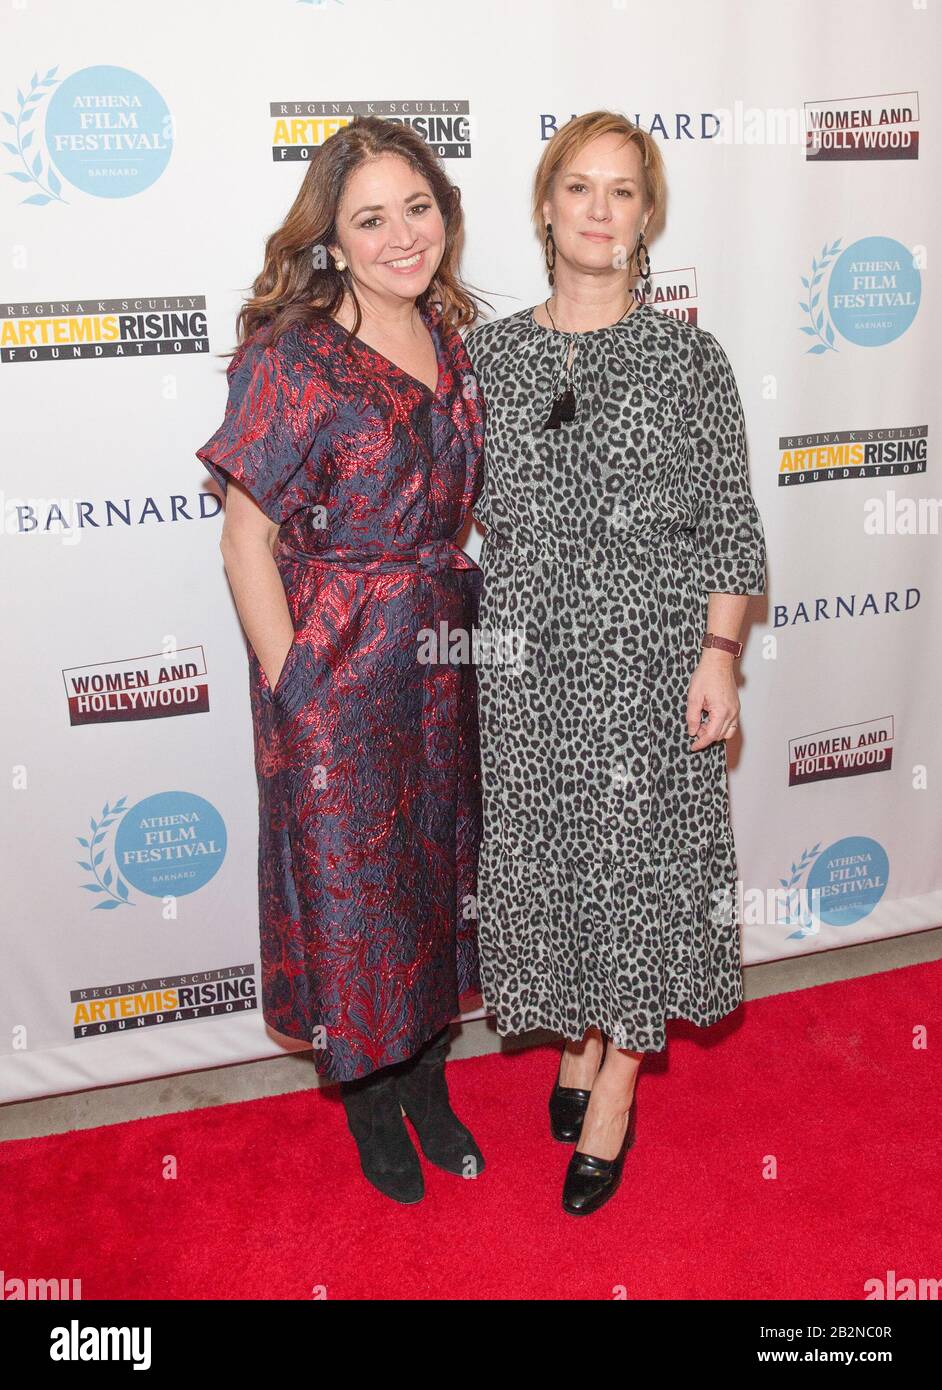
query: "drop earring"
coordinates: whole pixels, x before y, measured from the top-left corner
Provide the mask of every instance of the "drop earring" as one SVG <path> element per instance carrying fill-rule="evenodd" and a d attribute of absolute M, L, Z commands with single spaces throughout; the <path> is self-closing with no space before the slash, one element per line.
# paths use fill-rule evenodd
<path fill-rule="evenodd" d="M 635 257 L 639 275 L 644 283 L 644 298 L 647 299 L 651 292 L 650 272 L 651 268 L 647 245 L 644 240 L 643 230 L 640 230 L 638 238 L 638 242 L 635 249 Z M 644 260 L 644 265 L 642 265 L 641 258 L 643 254 Z"/>
<path fill-rule="evenodd" d="M 555 285 L 554 269 L 556 260 L 556 245 L 552 233 L 552 228 L 551 223 L 546 223 L 546 233 L 544 241 L 544 254 L 548 275 L 548 280 L 551 287 Z M 552 251 L 552 259 L 549 258 Z"/>

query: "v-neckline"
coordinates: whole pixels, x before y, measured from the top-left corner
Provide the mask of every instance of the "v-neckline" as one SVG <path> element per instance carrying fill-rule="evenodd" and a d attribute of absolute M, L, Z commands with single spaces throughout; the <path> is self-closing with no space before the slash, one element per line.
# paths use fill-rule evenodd
<path fill-rule="evenodd" d="M 336 329 L 359 346 L 361 350 L 370 354 L 402 377 L 411 382 L 434 401 L 438 397 L 445 375 L 442 346 L 433 314 L 419 306 L 420 314 L 429 330 L 435 351 L 437 370 L 436 386 L 433 391 L 426 383 L 407 371 L 397 363 L 355 334 L 350 334 L 349 330 L 330 314 L 324 316 Z"/>

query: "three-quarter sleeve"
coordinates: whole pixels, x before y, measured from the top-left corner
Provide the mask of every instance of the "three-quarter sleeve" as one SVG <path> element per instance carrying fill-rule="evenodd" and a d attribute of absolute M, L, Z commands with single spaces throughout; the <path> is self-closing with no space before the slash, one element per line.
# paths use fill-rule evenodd
<path fill-rule="evenodd" d="M 311 445 L 311 421 L 298 407 L 299 390 L 291 347 L 292 335 L 287 332 L 277 344 L 268 347 L 253 337 L 239 347 L 227 366 L 229 393 L 221 426 L 195 454 L 225 491 L 231 478 L 243 486 L 271 520 L 282 523 L 310 500 L 305 487 L 304 464 Z"/>
<path fill-rule="evenodd" d="M 482 331 L 487 325 L 486 321 L 475 325 L 465 333 L 462 341 L 481 401 L 483 428 L 482 450 L 480 464 L 481 483 L 470 510 L 474 520 L 488 532 L 492 528 L 488 497 L 488 475 L 487 448 L 489 435 L 488 431 L 486 402 L 482 379 L 484 360 L 482 344 L 485 340 Z"/>
<path fill-rule="evenodd" d="M 707 593 L 762 594 L 766 592 L 766 546 L 763 525 L 749 483 L 744 411 L 733 370 L 724 349 L 711 332 L 700 330 L 700 355 L 695 353 L 694 390 L 687 412 L 687 425 L 692 448 L 691 463 L 695 490 L 701 506 L 694 536 L 700 554 L 702 590 Z"/>

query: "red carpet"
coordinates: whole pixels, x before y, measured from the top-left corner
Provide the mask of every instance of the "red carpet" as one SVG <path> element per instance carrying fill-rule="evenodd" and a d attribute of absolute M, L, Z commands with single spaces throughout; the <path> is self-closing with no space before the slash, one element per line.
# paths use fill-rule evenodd
<path fill-rule="evenodd" d="M 569 1149 L 549 1138 L 545 1106 L 558 1061 L 554 1049 L 448 1063 L 454 1106 L 475 1132 L 489 1165 L 474 1182 L 452 1177 L 425 1163 L 425 1202 L 401 1209 L 374 1192 L 362 1177 L 334 1087 L 0 1145 L 4 1214 L 0 1264 L 8 1277 L 82 1277 L 82 1298 L 309 1299 L 322 1287 L 328 1298 L 611 1299 L 623 1287 L 629 1298 L 863 1299 L 866 1279 L 940 1276 L 939 1098 L 942 1080 L 939 1016 L 942 964 L 931 963 L 752 1003 L 711 1031 L 672 1023 L 668 1053 L 646 1058 L 639 1076 L 638 1141 L 627 1159 L 622 1187 L 608 1207 L 586 1219 L 567 1217 L 558 1201 Z M 927 1027 L 929 1048 L 913 1048 L 913 1029 Z M 774 1158 L 778 1178 L 762 1176 Z M 172 1159 L 178 1176 L 162 1176 Z"/>

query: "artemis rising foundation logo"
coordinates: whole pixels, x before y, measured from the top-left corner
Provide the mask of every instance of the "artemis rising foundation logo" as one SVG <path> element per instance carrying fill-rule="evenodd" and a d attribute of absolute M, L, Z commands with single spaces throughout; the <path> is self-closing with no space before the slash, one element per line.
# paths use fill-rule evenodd
<path fill-rule="evenodd" d="M 0 362 L 17 364 L 186 354 L 207 351 L 209 344 L 205 297 L 201 295 L 139 295 L 110 299 L 92 297 L 78 301 L 56 300 L 0 304 Z"/>
<path fill-rule="evenodd" d="M 307 161 L 327 139 L 348 124 L 358 115 L 376 116 L 409 126 L 425 140 L 435 154 L 444 159 L 471 158 L 473 133 L 469 102 L 464 99 L 439 99 L 409 98 L 395 101 L 355 100 L 274 101 L 269 105 L 272 122 L 272 157 L 275 162 Z"/>

